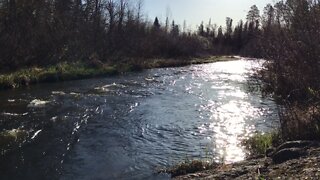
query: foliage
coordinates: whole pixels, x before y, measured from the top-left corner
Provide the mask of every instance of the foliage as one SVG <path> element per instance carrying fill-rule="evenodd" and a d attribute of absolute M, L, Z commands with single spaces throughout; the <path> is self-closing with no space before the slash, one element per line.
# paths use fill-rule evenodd
<path fill-rule="evenodd" d="M 168 169 L 160 171 L 162 173 L 168 173 L 172 175 L 172 177 L 174 177 L 197 172 L 214 168 L 218 166 L 218 164 L 214 163 L 211 164 L 207 162 L 198 160 L 191 160 L 193 161 L 186 160 L 186 161 Z"/>
<path fill-rule="evenodd" d="M 80 62 L 70 63 L 62 62 L 55 65 L 44 68 L 39 68 L 37 67 L 22 69 L 13 73 L 9 73 L 0 75 L 0 89 L 14 88 L 31 84 L 42 82 L 53 82 L 65 80 L 72 80 L 84 78 L 93 77 L 104 75 L 108 75 L 117 73 L 116 67 L 108 66 L 97 68 L 92 68 Z"/>
<path fill-rule="evenodd" d="M 177 67 L 189 65 L 193 64 L 197 64 L 210 63 L 220 61 L 233 60 L 236 58 L 224 56 L 206 56 L 204 57 L 195 58 L 173 59 L 142 59 L 136 60 L 128 59 L 118 63 L 112 65 L 108 65 L 107 63 L 98 62 L 86 64 L 82 62 L 75 62 L 71 63 L 65 62 L 57 63 L 59 64 L 40 68 L 41 67 L 34 67 L 21 69 L 12 73 L 8 73 L 0 74 L 0 89 L 6 89 L 17 88 L 22 86 L 26 86 L 42 82 L 52 82 L 90 78 L 100 76 L 111 75 L 133 71 L 140 71 L 144 69 L 154 68 L 171 67 Z"/>
<path fill-rule="evenodd" d="M 137 58 L 192 56 L 196 55 L 201 52 L 201 42 L 197 37 L 192 34 L 181 33 L 178 25 L 173 22 L 170 32 L 164 27 L 162 27 L 157 17 L 153 25 L 143 18 L 140 0 L 137 6 L 125 0 L 87 0 L 83 1 L 41 0 L 34 1 L 22 0 L 8 0 L 0 3 L 0 71 L 10 71 L 26 67 L 55 65 L 55 64 L 66 61 L 70 63 L 80 61 L 88 62 L 93 56 L 97 61 L 118 63 L 123 58 Z"/>
<path fill-rule="evenodd" d="M 290 140 L 305 139 L 320 140 L 319 128 L 320 122 L 320 98 L 319 94 L 320 88 L 320 80 L 319 76 L 320 72 L 320 13 L 320 6 L 319 1 L 296 0 L 298 1 L 287 0 L 278 2 L 274 6 L 267 5 L 264 12 L 264 22 L 261 36 L 259 38 L 262 43 L 264 57 L 271 60 L 266 65 L 266 70 L 262 74 L 262 78 L 266 83 L 265 92 L 273 93 L 284 107 L 280 112 L 281 128 L 283 137 Z"/>
<path fill-rule="evenodd" d="M 269 133 L 264 133 L 266 134 L 258 133 L 243 142 L 247 149 L 250 151 L 251 155 L 265 155 L 268 148 L 275 147 L 280 144 L 281 140 L 280 134 L 277 132 L 271 132 Z"/>

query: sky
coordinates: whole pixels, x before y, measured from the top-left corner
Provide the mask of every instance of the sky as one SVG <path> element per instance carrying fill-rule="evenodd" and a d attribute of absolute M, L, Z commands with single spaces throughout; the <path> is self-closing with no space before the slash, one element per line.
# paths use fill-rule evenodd
<path fill-rule="evenodd" d="M 167 14 L 169 14 L 170 21 L 174 19 L 176 23 L 182 25 L 185 19 L 188 27 L 194 30 L 203 20 L 206 25 L 208 22 L 211 17 L 212 24 L 215 24 L 225 26 L 226 17 L 231 17 L 234 21 L 234 26 L 240 19 L 245 20 L 247 13 L 252 5 L 256 4 L 262 14 L 264 6 L 268 3 L 274 4 L 274 0 L 144 0 L 143 8 L 146 13 L 148 18 L 151 19 L 158 17 L 161 22 L 165 22 Z"/>

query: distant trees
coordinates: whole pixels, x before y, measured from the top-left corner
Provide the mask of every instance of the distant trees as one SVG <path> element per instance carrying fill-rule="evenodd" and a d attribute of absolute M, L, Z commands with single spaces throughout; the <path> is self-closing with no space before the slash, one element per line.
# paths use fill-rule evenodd
<path fill-rule="evenodd" d="M 158 18 L 156 17 L 153 24 L 153 28 L 157 30 L 160 29 L 160 24 Z"/>
<path fill-rule="evenodd" d="M 258 37 L 261 30 L 260 27 L 260 12 L 258 8 L 254 4 L 250 9 L 248 13 L 246 22 L 240 21 L 234 28 L 233 24 L 233 20 L 229 17 L 226 18 L 226 25 L 224 29 L 222 26 L 217 27 L 216 25 L 212 25 L 210 19 L 208 24 L 205 25 L 202 21 L 198 27 L 197 32 L 198 36 L 204 37 L 210 42 L 210 46 L 209 51 L 214 54 L 241 54 L 247 56 L 261 56 L 259 51 L 261 46 L 258 41 Z"/>
<path fill-rule="evenodd" d="M 246 19 L 249 24 L 253 24 L 253 27 L 257 28 L 259 27 L 260 17 L 260 11 L 256 5 L 252 5 L 254 6 L 251 6 L 246 18 Z"/>
<path fill-rule="evenodd" d="M 143 1 L 140 0 L 134 4 L 126 0 L 39 0 L 35 1 L 25 0 L 0 0 L 0 71 L 16 69 L 26 66 L 54 64 L 61 61 L 88 61 L 93 55 L 103 61 L 117 61 L 127 57 L 136 57 L 143 58 L 147 57 L 188 56 L 193 55 L 198 53 L 199 48 L 193 48 L 200 43 L 200 39 L 192 34 L 181 33 L 178 25 L 173 22 L 169 25 L 169 20 L 167 17 L 164 28 L 160 26 L 160 22 L 157 17 L 152 25 L 145 18 L 144 20 L 142 11 Z"/>
<path fill-rule="evenodd" d="M 178 24 L 177 26 L 173 20 L 172 22 L 170 34 L 171 32 L 171 35 L 176 36 L 178 36 L 180 32 L 180 30 Z"/>
<path fill-rule="evenodd" d="M 233 29 L 232 25 L 233 21 L 230 17 L 227 17 L 226 20 L 226 30 L 225 34 L 226 38 L 231 39 L 232 34 L 233 30 L 232 27 Z"/>
<path fill-rule="evenodd" d="M 204 25 L 202 21 L 198 28 L 198 32 L 197 32 L 199 36 L 205 36 L 205 34 Z"/>
<path fill-rule="evenodd" d="M 267 4 L 265 8 L 264 9 L 263 15 L 262 18 L 262 26 L 263 30 L 267 32 L 271 29 L 273 24 L 274 24 L 276 19 L 275 16 L 275 9 L 271 4 Z"/>

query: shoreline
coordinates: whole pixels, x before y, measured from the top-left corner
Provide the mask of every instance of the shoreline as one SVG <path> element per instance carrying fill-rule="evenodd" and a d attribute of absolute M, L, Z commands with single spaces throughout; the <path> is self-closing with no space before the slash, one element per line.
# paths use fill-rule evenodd
<path fill-rule="evenodd" d="M 320 143 L 316 141 L 288 141 L 276 148 L 272 154 L 268 154 L 262 155 L 239 162 L 230 164 L 216 164 L 211 168 L 204 170 L 173 177 L 173 179 L 181 180 L 188 179 L 258 179 L 320 179 Z"/>
<path fill-rule="evenodd" d="M 0 74 L 0 90 L 13 89 L 29 86 L 36 84 L 44 83 L 59 82 L 77 80 L 93 78 L 98 77 L 106 77 L 110 76 L 124 73 L 128 72 L 139 71 L 147 69 L 159 68 L 178 67 L 186 66 L 196 64 L 201 64 L 212 63 L 222 61 L 238 60 L 239 58 L 232 56 L 203 56 L 205 57 L 200 57 L 180 59 L 156 59 L 134 60 L 130 60 L 121 62 L 114 64 L 109 64 L 100 62 L 95 62 L 95 64 L 91 66 L 82 62 L 77 62 L 71 63 L 63 62 L 58 64 L 43 68 L 37 67 L 33 67 L 22 69 L 9 73 L 4 74 Z"/>

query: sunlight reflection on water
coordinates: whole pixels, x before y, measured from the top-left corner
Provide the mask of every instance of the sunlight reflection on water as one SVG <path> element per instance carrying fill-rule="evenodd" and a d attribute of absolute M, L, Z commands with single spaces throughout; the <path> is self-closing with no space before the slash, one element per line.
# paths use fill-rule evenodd
<path fill-rule="evenodd" d="M 245 160 L 246 152 L 241 142 L 244 139 L 255 133 L 256 129 L 254 124 L 249 122 L 254 118 L 259 118 L 266 109 L 258 108 L 251 103 L 247 92 L 243 89 L 239 88 L 239 86 L 234 86 L 234 84 L 245 83 L 250 75 L 252 75 L 253 69 L 262 66 L 257 62 L 232 61 L 228 63 L 227 67 L 225 63 L 217 63 L 210 66 L 205 66 L 205 69 L 200 70 L 200 76 L 209 82 L 211 81 L 222 82 L 210 88 L 218 92 L 218 97 L 212 97 L 212 99 L 207 100 L 207 104 L 202 106 L 200 111 L 211 112 L 210 120 L 211 122 L 209 126 L 203 126 L 199 127 L 200 133 L 213 132 L 212 137 L 208 137 L 212 142 L 214 150 L 216 155 L 214 161 L 229 163 Z"/>

